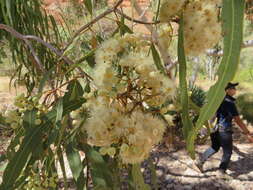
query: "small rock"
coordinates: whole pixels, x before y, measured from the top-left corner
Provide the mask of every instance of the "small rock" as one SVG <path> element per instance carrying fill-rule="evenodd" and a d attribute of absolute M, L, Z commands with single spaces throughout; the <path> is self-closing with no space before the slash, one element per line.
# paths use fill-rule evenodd
<path fill-rule="evenodd" d="M 174 189 L 179 190 L 184 190 L 184 187 L 182 185 L 178 184 L 174 186 Z"/>
<path fill-rule="evenodd" d="M 184 185 L 183 188 L 185 190 L 192 190 L 193 188 L 193 186 L 191 185 Z"/>
<path fill-rule="evenodd" d="M 248 176 L 246 175 L 240 175 L 239 174 L 238 179 L 243 180 L 248 180 Z"/>
<path fill-rule="evenodd" d="M 172 184 L 167 184 L 166 188 L 168 189 L 172 189 L 174 185 Z"/>
<path fill-rule="evenodd" d="M 174 182 L 174 179 L 170 177 L 172 176 L 170 176 L 166 175 L 165 178 L 165 182 L 168 184 L 170 184 Z"/>

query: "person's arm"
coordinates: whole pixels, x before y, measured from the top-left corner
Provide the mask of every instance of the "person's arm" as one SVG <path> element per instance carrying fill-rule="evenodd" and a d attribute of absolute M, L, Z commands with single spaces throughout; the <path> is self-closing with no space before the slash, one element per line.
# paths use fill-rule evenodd
<path fill-rule="evenodd" d="M 246 126 L 240 118 L 239 116 L 234 116 L 234 120 L 238 126 L 242 129 L 243 133 L 247 136 L 248 140 L 253 143 L 253 137 L 251 135 L 249 130 L 248 130 Z"/>
<path fill-rule="evenodd" d="M 242 121 L 239 116 L 235 116 L 234 119 L 234 120 L 236 123 L 242 130 L 245 135 L 249 135 L 250 133 L 250 132 L 247 128 L 246 126 Z"/>

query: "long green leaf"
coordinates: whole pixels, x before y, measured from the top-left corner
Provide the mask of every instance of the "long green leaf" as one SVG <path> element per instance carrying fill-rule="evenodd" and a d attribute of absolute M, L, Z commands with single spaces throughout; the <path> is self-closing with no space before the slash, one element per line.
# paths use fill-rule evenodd
<path fill-rule="evenodd" d="M 46 122 L 45 122 L 40 125 L 35 127 L 34 130 L 29 130 L 21 144 L 19 149 L 15 154 L 8 164 L 4 173 L 3 178 L 3 182 L 0 187 L 0 190 L 4 190 L 11 189 L 15 183 L 15 182 L 21 173 L 28 160 L 31 155 L 36 149 L 39 144 L 42 143 L 43 134 L 48 131 L 51 124 L 55 120 L 57 113 L 55 109 L 51 111 L 46 115 Z M 78 108 L 83 104 L 85 100 L 84 99 L 81 99 L 70 102 L 66 105 L 64 105 L 63 112 L 63 116 Z"/>
<path fill-rule="evenodd" d="M 134 184 L 135 187 L 133 188 L 136 190 L 151 190 L 151 188 L 146 184 L 145 184 L 142 172 L 141 173 L 141 169 L 140 164 L 134 164 L 132 167 L 132 177 Z"/>
<path fill-rule="evenodd" d="M 210 119 L 215 113 L 222 101 L 225 95 L 224 89 L 228 82 L 232 80 L 235 75 L 236 71 L 238 67 L 243 34 L 243 24 L 245 1 L 243 0 L 223 0 L 222 17 L 223 24 L 224 42 L 224 55 L 218 71 L 218 81 L 212 86 L 208 92 L 207 97 L 207 103 L 202 107 L 199 118 L 193 131 L 189 135 L 187 144 L 187 148 L 192 158 L 194 158 L 195 154 L 194 149 L 194 142 L 196 138 L 198 132 L 206 121 Z"/>
<path fill-rule="evenodd" d="M 66 104 L 67 102 L 81 98 L 84 92 L 84 91 L 81 84 L 80 84 L 78 80 L 73 80 L 75 81 L 71 81 L 67 88 L 68 92 L 66 94 L 63 99 L 63 104 Z"/>
<path fill-rule="evenodd" d="M 193 124 L 189 116 L 189 107 L 187 85 L 187 79 L 186 81 L 187 74 L 187 70 L 185 54 L 184 49 L 184 35 L 183 31 L 184 21 L 183 14 L 180 20 L 179 32 L 178 43 L 178 52 L 179 70 L 180 90 L 180 97 L 182 108 L 182 114 L 183 130 L 184 138 L 187 139 L 189 133 L 193 128 Z"/>
<path fill-rule="evenodd" d="M 62 98 L 60 99 L 59 100 L 56 106 L 57 115 L 56 116 L 56 123 L 61 121 L 62 120 L 63 112 L 63 99 Z"/>
<path fill-rule="evenodd" d="M 30 111 L 26 111 L 24 114 L 23 125 L 26 130 L 31 130 L 33 129 L 35 125 L 36 115 L 36 111 L 34 110 Z"/>
<path fill-rule="evenodd" d="M 74 148 L 73 143 L 69 143 L 67 146 L 66 150 L 67 158 L 69 162 L 70 168 L 72 172 L 74 178 L 77 182 L 78 177 L 79 177 L 82 170 L 83 169 L 81 159 L 79 153 Z"/>
<path fill-rule="evenodd" d="M 151 47 L 152 54 L 154 62 L 158 70 L 159 70 L 163 73 L 166 74 L 164 66 L 163 67 L 162 62 L 159 54 L 157 50 L 158 49 L 156 49 L 154 44 L 152 44 Z"/>
<path fill-rule="evenodd" d="M 66 148 L 66 153 L 70 168 L 72 172 L 72 174 L 75 180 L 78 190 L 83 190 L 85 185 L 86 180 L 85 179 L 83 170 L 84 168 L 83 164 L 81 160 L 80 155 L 78 151 L 74 149 L 74 145 L 72 141 L 71 143 L 68 144 Z"/>
<path fill-rule="evenodd" d="M 94 148 L 87 146 L 86 149 L 86 154 L 88 161 L 91 165 L 91 174 L 94 185 L 94 189 L 111 189 L 112 186 L 113 188 L 113 181 L 112 176 L 113 176 L 107 164 L 99 152 L 97 152 Z"/>
<path fill-rule="evenodd" d="M 92 11 L 93 13 L 92 9 L 93 11 L 92 0 L 84 0 L 84 3 L 87 9 L 92 16 Z"/>
<path fill-rule="evenodd" d="M 120 34 L 121 35 L 123 35 L 127 33 L 133 34 L 133 32 L 124 22 L 124 17 L 121 17 L 121 21 L 117 21 L 117 24 L 119 28 Z"/>
<path fill-rule="evenodd" d="M 68 188 L 67 177 L 65 165 L 64 160 L 63 153 L 63 151 L 60 145 L 58 148 L 57 155 L 59 159 L 60 166 L 62 171 L 64 182 L 64 189 L 67 190 Z"/>
<path fill-rule="evenodd" d="M 158 184 L 157 183 L 158 179 L 157 178 L 155 165 L 152 160 L 151 157 L 148 161 L 150 170 L 151 172 L 151 184 L 153 185 L 154 189 L 154 190 L 158 190 Z"/>

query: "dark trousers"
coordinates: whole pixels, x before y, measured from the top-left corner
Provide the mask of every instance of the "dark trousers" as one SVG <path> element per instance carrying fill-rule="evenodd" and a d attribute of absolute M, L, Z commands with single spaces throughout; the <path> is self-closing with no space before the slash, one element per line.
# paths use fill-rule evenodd
<path fill-rule="evenodd" d="M 212 149 L 214 149 L 217 153 L 219 150 L 221 146 L 223 150 L 223 154 L 221 162 L 219 168 L 225 170 L 226 170 L 229 164 L 231 157 L 232 153 L 233 141 L 232 136 L 232 132 L 221 132 L 217 131 L 217 132 L 211 134 L 211 138 L 212 146 L 211 144 Z"/>

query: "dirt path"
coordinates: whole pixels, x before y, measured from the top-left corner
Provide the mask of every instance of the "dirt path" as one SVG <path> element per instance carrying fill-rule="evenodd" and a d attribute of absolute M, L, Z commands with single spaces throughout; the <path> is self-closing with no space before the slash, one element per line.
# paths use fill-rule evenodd
<path fill-rule="evenodd" d="M 204 173 L 200 173 L 187 153 L 184 149 L 177 150 L 173 151 L 168 151 L 168 149 L 161 146 L 157 148 L 152 152 L 151 157 L 155 162 L 156 167 L 156 171 L 158 179 L 158 190 L 253 190 L 253 144 L 249 144 L 246 140 L 245 143 L 241 143 L 241 140 L 237 140 L 234 144 L 235 144 L 233 153 L 230 165 L 228 171 L 229 179 L 222 179 L 216 176 L 216 172 L 219 165 L 220 159 L 222 155 L 222 150 L 221 150 L 207 161 L 204 166 Z M 146 184 L 151 182 L 150 174 L 150 170 L 144 169 L 144 173 Z M 7 145 L 8 137 L 5 142 L 2 138 L 0 144 L 0 152 L 4 152 L 6 149 L 6 143 Z M 196 147 L 196 149 L 198 154 L 203 152 L 209 145 L 200 145 Z M 67 169 L 67 176 L 71 179 L 71 172 L 68 166 Z M 69 188 L 69 190 L 75 190 L 71 184 L 72 188 Z M 0 170 L 0 179 L 2 174 Z M 68 165 L 66 160 L 66 166 Z M 144 168 L 146 164 L 144 163 Z"/>
<path fill-rule="evenodd" d="M 158 151 L 153 153 L 153 157 L 157 162 L 157 166 L 156 171 L 159 178 L 159 190 L 167 190 L 165 189 L 173 190 L 238 190 L 253 190 L 253 144 L 236 144 L 232 157 L 232 161 L 229 168 L 227 172 L 231 179 L 222 179 L 216 176 L 216 172 L 218 168 L 221 156 L 222 156 L 222 150 L 216 154 L 205 163 L 204 168 L 204 173 L 200 173 L 193 163 L 194 162 L 190 159 L 185 150 L 181 150 L 173 152 L 160 152 Z M 197 152 L 199 153 L 204 151 L 209 145 L 202 145 L 197 147 Z"/>

